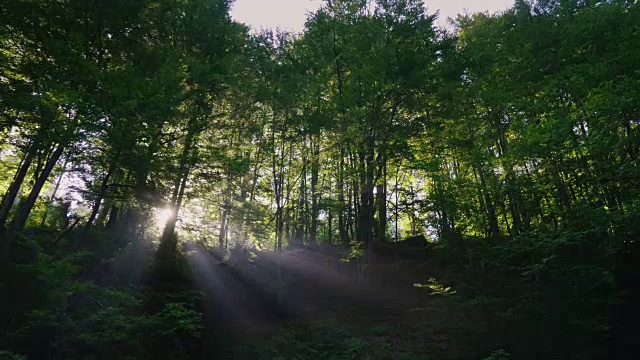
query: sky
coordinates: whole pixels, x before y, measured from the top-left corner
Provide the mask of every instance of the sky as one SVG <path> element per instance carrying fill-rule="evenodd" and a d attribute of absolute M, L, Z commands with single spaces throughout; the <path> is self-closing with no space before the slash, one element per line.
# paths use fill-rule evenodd
<path fill-rule="evenodd" d="M 299 32 L 303 30 L 306 14 L 316 10 L 323 0 L 235 0 L 231 13 L 236 20 L 247 24 L 257 30 L 261 28 L 280 28 Z M 437 21 L 437 25 L 445 25 L 447 17 L 454 17 L 457 13 L 483 11 L 487 10 L 491 12 L 499 11 L 508 8 L 513 4 L 513 0 L 424 0 L 430 14 L 440 9 L 440 17 Z"/>

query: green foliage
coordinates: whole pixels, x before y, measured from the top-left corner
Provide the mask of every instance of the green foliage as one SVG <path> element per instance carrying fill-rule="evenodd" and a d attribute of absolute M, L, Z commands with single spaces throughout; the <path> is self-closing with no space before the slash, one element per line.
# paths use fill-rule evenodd
<path fill-rule="evenodd" d="M 421 329 L 412 327 L 405 323 L 401 323 L 396 319 L 374 319 L 369 316 L 359 320 L 355 319 L 314 323 L 302 326 L 284 326 L 266 342 L 237 345 L 234 352 L 228 357 L 232 359 L 319 359 L 348 359 L 357 360 L 361 359 L 384 360 L 389 359 L 412 360 L 426 360 L 440 358 L 422 345 L 429 341 L 427 333 L 420 333 Z M 439 344 L 433 344 L 436 349 Z"/>
<path fill-rule="evenodd" d="M 510 354 L 505 351 L 506 350 L 500 349 L 493 352 L 492 352 L 490 356 L 484 359 L 485 360 L 506 360 L 510 359 Z"/>
<path fill-rule="evenodd" d="M 303 328 L 290 328 L 284 329 L 274 336 L 266 346 L 265 353 L 255 358 L 264 359 L 300 360 L 309 359 L 353 360 L 360 359 L 367 351 L 364 340 L 360 337 L 350 335 L 348 330 L 335 323 L 322 323 Z"/>
<path fill-rule="evenodd" d="M 33 311 L 29 314 L 30 328 L 21 330 L 36 333 L 44 329 L 57 333 L 54 343 L 56 354 L 67 359 L 107 359 L 124 355 L 134 358 L 146 358 L 150 351 L 149 347 L 153 342 L 167 343 L 183 337 L 197 337 L 199 333 L 200 314 L 190 309 L 191 304 L 177 303 L 168 303 L 161 312 L 151 315 L 147 315 L 141 312 L 140 299 L 130 298 L 123 302 L 121 290 L 112 290 L 119 299 L 116 303 L 108 296 L 88 299 L 97 303 L 95 307 L 86 304 L 82 312 L 64 312 L 52 313 L 44 311 Z M 77 294 L 81 298 L 84 294 Z M 150 352 L 157 353 L 156 349 Z"/>
<path fill-rule="evenodd" d="M 534 356 L 553 357 L 559 354 L 580 354 L 583 358 L 602 353 L 610 335 L 613 321 L 609 308 L 620 301 L 622 294 L 617 287 L 614 264 L 616 256 L 606 248 L 610 245 L 600 241 L 607 233 L 601 233 L 595 226 L 591 231 L 568 230 L 556 233 L 525 234 L 496 245 L 475 248 L 471 268 L 458 268 L 454 287 L 465 290 L 458 294 L 446 297 L 449 308 L 449 320 L 441 325 L 456 335 L 460 342 L 460 348 L 470 352 L 489 351 L 491 346 L 504 346 L 514 357 L 523 358 Z M 557 339 L 563 339 L 560 346 Z"/>
<path fill-rule="evenodd" d="M 351 262 L 352 260 L 356 260 L 362 258 L 366 253 L 364 247 L 363 249 L 364 243 L 357 241 L 351 241 L 349 244 L 348 251 L 342 255 L 340 260 L 343 262 Z"/>
<path fill-rule="evenodd" d="M 159 296 L 157 290 L 103 283 L 105 279 L 87 279 L 86 275 L 96 266 L 104 267 L 104 260 L 95 262 L 96 254 L 89 251 L 77 252 L 59 252 L 41 248 L 36 238 L 24 238 L 16 243 L 10 281 L 6 282 L 7 292 L 3 294 L 6 305 L 2 310 L 3 317 L 8 321 L 2 323 L 3 340 L 1 345 L 34 359 L 56 357 L 68 359 L 155 358 L 176 358 L 174 342 L 191 342 L 200 335 L 201 314 L 196 310 L 197 298 L 188 293 L 176 293 Z M 146 303 L 150 297 L 156 300 L 158 310 L 148 309 Z M 33 343 L 43 344 L 35 348 L 28 345 Z M 116 252 L 115 257 L 124 256 Z M 102 282 L 99 287 L 94 281 Z M 162 304 L 158 302 L 160 298 L 164 299 Z"/>
<path fill-rule="evenodd" d="M 422 288 L 429 289 L 431 294 L 444 296 L 448 295 L 452 295 L 456 293 L 450 286 L 446 286 L 440 283 L 434 278 L 429 278 L 427 284 L 421 284 L 417 283 L 412 285 L 417 288 Z"/>
<path fill-rule="evenodd" d="M 7 360 L 27 360 L 27 357 L 22 355 L 17 354 L 7 351 L 0 351 L 0 359 Z"/>
<path fill-rule="evenodd" d="M 199 336 L 200 327 L 201 314 L 191 308 L 193 306 L 188 303 L 167 303 L 163 311 L 152 316 L 151 327 L 148 329 L 154 329 L 151 333 L 157 332 L 169 339 L 179 335 Z"/>

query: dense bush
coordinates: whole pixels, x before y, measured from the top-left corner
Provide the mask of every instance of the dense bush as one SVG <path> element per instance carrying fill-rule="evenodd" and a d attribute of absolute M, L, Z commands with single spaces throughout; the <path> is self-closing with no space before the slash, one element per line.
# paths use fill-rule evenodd
<path fill-rule="evenodd" d="M 600 212 L 588 212 L 585 208 L 580 217 L 589 221 L 578 221 L 563 229 L 522 233 L 512 238 L 503 239 L 496 243 L 474 240 L 467 241 L 467 261 L 450 272 L 453 289 L 463 289 L 455 294 L 446 297 L 445 303 L 449 308 L 449 318 L 440 325 L 453 333 L 462 352 L 485 353 L 501 347 L 518 359 L 555 358 L 603 358 L 617 351 L 614 337 L 626 336 L 619 332 L 625 320 L 620 317 L 620 307 L 635 290 L 624 280 L 630 277 L 637 278 L 638 266 L 629 266 L 628 259 L 632 254 L 627 241 L 637 231 L 630 225 L 636 223 L 635 214 L 630 214 L 616 222 L 620 224 L 615 235 L 608 231 L 610 219 Z M 455 253 L 444 250 L 439 253 L 439 257 L 450 257 Z M 449 264 L 460 263 L 451 260 Z"/>
<path fill-rule="evenodd" d="M 0 348 L 14 351 L 13 358 L 18 358 L 16 354 L 22 354 L 30 359 L 103 359 L 126 358 L 136 359 L 189 358 L 195 340 L 199 335 L 201 319 L 197 307 L 197 295 L 188 290 L 188 275 L 183 275 L 180 285 L 186 291 L 166 293 L 162 290 L 147 286 L 146 282 L 130 283 L 131 278 L 123 284 L 114 277 L 112 265 L 128 254 L 114 249 L 110 257 L 104 258 L 89 250 L 75 252 L 40 245 L 40 241 L 48 245 L 46 233 L 42 238 L 29 237 L 20 239 L 15 246 L 13 260 L 3 296 L 4 305 L 0 311 L 3 320 Z M 149 259 L 126 258 L 130 261 L 138 261 L 140 266 L 150 263 Z M 173 268 L 172 272 L 185 273 L 186 268 Z M 96 235 L 97 241 L 105 241 L 109 239 Z M 149 306 L 149 299 L 153 299 L 153 306 Z"/>

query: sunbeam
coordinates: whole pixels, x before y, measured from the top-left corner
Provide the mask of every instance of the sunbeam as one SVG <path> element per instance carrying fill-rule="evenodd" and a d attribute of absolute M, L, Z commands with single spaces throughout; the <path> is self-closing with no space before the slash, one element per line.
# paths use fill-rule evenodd
<path fill-rule="evenodd" d="M 157 226 L 163 226 L 168 221 L 172 214 L 171 209 L 165 208 L 161 209 L 157 209 L 155 212 L 155 222 Z"/>

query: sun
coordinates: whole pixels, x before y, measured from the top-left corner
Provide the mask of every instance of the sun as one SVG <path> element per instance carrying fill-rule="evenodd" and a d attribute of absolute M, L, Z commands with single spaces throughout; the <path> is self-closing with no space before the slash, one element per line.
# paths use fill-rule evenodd
<path fill-rule="evenodd" d="M 159 225 L 163 225 L 168 221 L 172 214 L 172 213 L 171 209 L 165 208 L 163 209 L 157 209 L 155 213 L 155 219 L 157 224 Z"/>

